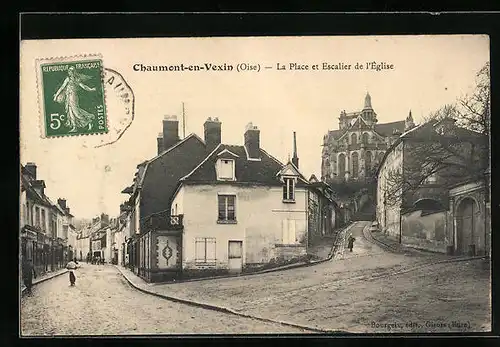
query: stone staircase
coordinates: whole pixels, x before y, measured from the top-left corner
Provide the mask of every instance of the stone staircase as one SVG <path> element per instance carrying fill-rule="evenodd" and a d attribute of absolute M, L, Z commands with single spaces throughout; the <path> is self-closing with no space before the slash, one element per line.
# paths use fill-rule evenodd
<path fill-rule="evenodd" d="M 360 210 L 359 210 L 352 216 L 352 220 L 355 221 L 371 221 L 375 220 L 376 214 L 376 207 L 374 202 L 371 198 L 362 206 Z"/>

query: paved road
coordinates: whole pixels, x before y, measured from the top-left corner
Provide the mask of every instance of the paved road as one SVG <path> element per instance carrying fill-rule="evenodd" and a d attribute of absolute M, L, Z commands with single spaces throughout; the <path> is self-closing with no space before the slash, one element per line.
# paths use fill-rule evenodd
<path fill-rule="evenodd" d="M 353 252 L 341 251 L 333 260 L 315 266 L 264 274 L 223 279 L 149 286 L 149 289 L 163 294 L 230 308 L 245 314 L 322 329 L 356 332 L 410 332 L 489 331 L 491 322 L 490 278 L 489 270 L 479 261 L 435 265 L 406 271 L 424 263 L 432 262 L 443 257 L 423 252 L 412 255 L 396 254 L 385 251 L 364 239 L 361 232 L 366 223 L 358 222 L 350 231 L 356 239 Z M 128 285 L 114 267 L 85 265 L 79 272 L 76 288 L 69 287 L 67 275 L 48 281 L 34 287 L 34 297 L 23 298 L 21 316 L 22 334 L 131 334 L 192 333 L 297 333 L 302 331 L 277 324 L 268 323 L 175 303 L 139 292 Z"/>
<path fill-rule="evenodd" d="M 313 266 L 257 275 L 223 279 L 150 286 L 150 290 L 164 294 L 230 308 L 242 313 L 321 329 L 357 332 L 389 332 L 389 327 L 371 326 L 373 322 L 387 323 L 393 320 L 407 322 L 413 319 L 423 324 L 426 318 L 439 322 L 448 317 L 462 317 L 470 315 L 471 321 L 475 320 L 473 329 L 483 329 L 489 309 L 489 283 L 488 272 L 479 271 L 471 265 L 443 265 L 397 275 L 392 274 L 443 258 L 431 253 L 417 252 L 412 255 L 390 253 L 364 239 L 362 232 L 368 222 L 357 222 L 349 231 L 356 239 L 352 253 L 346 248 L 347 242 L 340 248 L 336 257 L 331 261 Z M 401 332 L 430 331 L 425 327 L 404 327 Z M 448 296 L 450 292 L 456 293 L 461 299 L 444 301 L 437 298 Z M 462 310 L 466 302 L 472 303 L 471 311 Z M 455 287 L 464 289 L 458 294 Z M 448 281 L 439 281 L 434 278 L 448 279 Z M 450 331 L 448 328 L 437 331 Z"/>
<path fill-rule="evenodd" d="M 84 265 L 78 270 L 76 287 L 70 287 L 67 275 L 63 275 L 35 286 L 31 297 L 23 297 L 21 304 L 21 335 L 90 335 L 135 334 L 245 333 L 304 333 L 304 331 L 276 324 L 268 323 L 175 303 L 140 292 L 128 285 L 115 267 L 107 265 Z"/>

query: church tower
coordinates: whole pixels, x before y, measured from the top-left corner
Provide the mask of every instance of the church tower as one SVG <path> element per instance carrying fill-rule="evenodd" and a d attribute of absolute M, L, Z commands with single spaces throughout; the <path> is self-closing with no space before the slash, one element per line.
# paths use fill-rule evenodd
<path fill-rule="evenodd" d="M 405 129 L 403 130 L 407 131 L 415 127 L 414 121 L 412 115 L 411 111 L 410 109 L 409 114 L 405 120 Z"/>
<path fill-rule="evenodd" d="M 362 117 L 367 124 L 370 125 L 377 123 L 376 114 L 373 109 L 370 95 L 367 91 L 365 98 L 363 110 L 361 112 Z"/>

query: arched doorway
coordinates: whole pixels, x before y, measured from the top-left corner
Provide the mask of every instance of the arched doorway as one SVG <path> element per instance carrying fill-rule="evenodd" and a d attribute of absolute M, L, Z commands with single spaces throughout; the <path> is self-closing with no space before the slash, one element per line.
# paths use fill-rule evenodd
<path fill-rule="evenodd" d="M 464 198 L 459 204 L 456 211 L 456 252 L 459 254 L 467 254 L 469 251 L 469 245 L 474 244 L 475 231 L 475 215 L 477 211 L 477 207 L 474 200 L 470 198 Z"/>

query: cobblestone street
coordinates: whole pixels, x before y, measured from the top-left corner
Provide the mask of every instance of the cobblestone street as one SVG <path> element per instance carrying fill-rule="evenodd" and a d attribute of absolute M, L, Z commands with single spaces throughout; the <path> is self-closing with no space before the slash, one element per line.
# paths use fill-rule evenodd
<path fill-rule="evenodd" d="M 252 276 L 151 286 L 149 290 L 159 293 L 231 308 L 239 312 L 281 321 L 291 322 L 321 329 L 355 332 L 389 332 L 448 331 L 482 331 L 489 329 L 491 306 L 489 296 L 490 284 L 489 271 L 482 269 L 479 261 L 438 264 L 419 268 L 421 265 L 446 259 L 445 255 L 417 251 L 405 254 L 390 253 L 364 239 L 362 231 L 368 222 L 357 222 L 344 236 L 351 234 L 356 238 L 352 254 L 345 246 L 340 248 L 334 260 L 313 266 Z M 468 328 L 448 326 L 454 320 L 471 323 Z M 392 328 L 386 324 L 403 322 L 403 327 Z M 420 323 L 411 327 L 405 324 L 414 321 Z M 445 324 L 446 326 L 424 326 Z"/>
<path fill-rule="evenodd" d="M 368 223 L 359 221 L 343 235 L 344 241 L 351 232 L 356 239 L 353 253 L 340 246 L 333 260 L 313 266 L 255 275 L 171 284 L 145 284 L 141 287 L 155 293 L 230 309 L 242 314 L 329 331 L 368 332 L 476 332 L 490 330 L 491 312 L 489 271 L 482 260 L 440 263 L 446 256 L 424 252 L 400 254 L 387 252 L 363 237 L 363 229 Z M 84 265 L 77 272 L 77 286 L 71 288 L 66 274 L 34 286 L 34 296 L 22 298 L 22 335 L 117 334 L 246 333 L 298 333 L 311 332 L 296 328 L 172 302 L 168 300 L 142 293 L 128 284 L 116 267 L 108 265 Z M 136 277 L 135 282 L 143 281 Z"/>
<path fill-rule="evenodd" d="M 277 324 L 267 323 L 176 303 L 142 293 L 131 287 L 113 266 L 82 264 L 82 268 L 78 269 L 76 287 L 70 287 L 67 274 L 60 276 L 35 286 L 31 297 L 23 297 L 21 303 L 21 336 L 46 335 L 100 335 L 123 334 L 160 334 L 255 333 L 305 333 L 300 329 L 295 329 Z"/>

